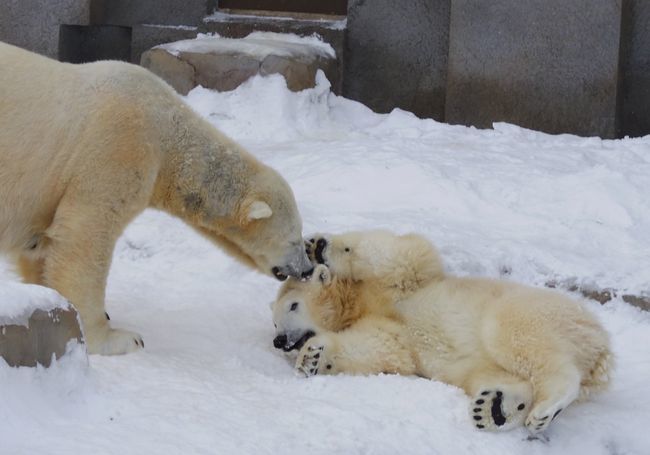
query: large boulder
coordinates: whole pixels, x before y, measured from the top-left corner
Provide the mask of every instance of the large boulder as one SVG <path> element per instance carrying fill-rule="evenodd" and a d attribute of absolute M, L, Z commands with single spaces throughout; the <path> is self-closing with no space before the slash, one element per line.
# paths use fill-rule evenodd
<path fill-rule="evenodd" d="M 53 359 L 57 359 L 83 346 L 83 336 L 77 312 L 72 305 L 54 290 L 40 286 L 3 281 L 0 285 L 0 356 L 9 366 L 50 366 Z"/>
<path fill-rule="evenodd" d="M 296 35 L 267 32 L 255 32 L 243 38 L 233 39 L 216 36 L 200 35 L 197 39 L 179 41 L 159 46 L 143 53 L 140 64 L 164 79 L 180 93 L 184 95 L 197 85 L 221 91 L 233 90 L 253 75 L 282 74 L 287 82 L 289 89 L 296 91 L 314 87 L 316 73 L 320 68 L 326 75 L 335 74 L 337 70 L 336 56 L 333 48 L 316 37 L 300 37 Z"/>

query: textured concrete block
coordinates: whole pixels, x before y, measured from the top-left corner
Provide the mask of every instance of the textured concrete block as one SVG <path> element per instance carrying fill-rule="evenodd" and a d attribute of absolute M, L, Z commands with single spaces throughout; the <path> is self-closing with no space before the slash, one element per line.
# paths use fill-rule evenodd
<path fill-rule="evenodd" d="M 153 25 L 134 25 L 132 29 L 131 56 L 131 62 L 137 64 L 141 61 L 142 55 L 144 52 L 158 45 L 186 39 L 191 39 L 197 37 L 197 27 L 193 26 L 175 26 Z"/>
<path fill-rule="evenodd" d="M 619 49 L 621 42 L 622 0 L 496 0 L 488 2 L 480 0 L 452 0 L 446 112 L 446 120 L 451 123 L 490 127 L 493 122 L 505 121 L 551 133 L 570 133 L 614 138 L 617 134 L 617 102 L 619 79 Z"/>
<path fill-rule="evenodd" d="M 216 6 L 216 0 L 95 0 L 99 4 L 95 7 L 96 15 L 106 24 L 131 26 L 141 24 L 166 25 L 198 25 L 202 19 L 214 10 Z"/>
<path fill-rule="evenodd" d="M 131 55 L 131 27 L 104 25 L 61 25 L 59 36 L 59 46 L 58 57 L 60 61 L 74 63 L 83 63 L 101 60 L 115 60 L 130 61 Z"/>
<path fill-rule="evenodd" d="M 418 0 L 396 3 L 391 0 L 350 0 L 348 4 L 348 17 L 346 41 L 343 95 L 359 101 L 380 112 L 387 112 L 397 107 L 411 111 L 420 116 L 443 120 L 444 112 L 446 83 L 450 0 Z"/>
<path fill-rule="evenodd" d="M 317 34 L 334 49 L 337 58 L 321 68 L 325 73 L 332 86 L 332 91 L 338 94 L 342 93 L 343 70 L 345 29 L 346 23 L 345 19 L 319 20 L 299 19 L 295 20 L 215 13 L 207 18 L 199 28 L 202 33 L 216 33 L 222 36 L 232 38 L 242 38 L 255 31 L 260 31 L 280 33 L 291 33 L 301 36 L 309 36 Z"/>
<path fill-rule="evenodd" d="M 53 358 L 58 359 L 68 352 L 69 348 L 83 344 L 83 338 L 76 310 L 56 292 L 45 287 L 16 283 L 4 283 L 0 288 L 0 357 L 11 366 L 49 366 Z"/>
<path fill-rule="evenodd" d="M 287 39 L 287 35 L 281 35 L 273 33 L 263 33 L 242 39 L 234 39 L 219 37 L 209 37 L 166 44 L 143 53 L 141 64 L 164 79 L 180 93 L 185 94 L 197 85 L 221 91 L 231 91 L 254 75 L 281 74 L 285 78 L 288 88 L 294 91 L 298 91 L 315 86 L 316 73 L 320 69 L 327 73 L 336 69 L 336 60 L 332 54 L 332 49 L 325 46 L 319 41 L 302 40 L 298 43 Z"/>
<path fill-rule="evenodd" d="M 196 86 L 194 78 L 195 74 L 195 70 L 191 64 L 169 53 L 163 49 L 152 49 L 143 53 L 140 64 L 160 77 L 168 83 L 180 94 L 185 95 Z"/>
<path fill-rule="evenodd" d="M 91 0 L 0 0 L 0 40 L 56 59 L 58 53 L 59 31 L 60 24 L 73 24 L 88 25 L 90 18 Z"/>
<path fill-rule="evenodd" d="M 629 21 L 627 25 L 627 41 L 621 58 L 624 73 L 621 129 L 622 135 L 637 136 L 642 136 L 650 134 L 650 0 L 628 0 L 628 6 L 627 17 Z"/>

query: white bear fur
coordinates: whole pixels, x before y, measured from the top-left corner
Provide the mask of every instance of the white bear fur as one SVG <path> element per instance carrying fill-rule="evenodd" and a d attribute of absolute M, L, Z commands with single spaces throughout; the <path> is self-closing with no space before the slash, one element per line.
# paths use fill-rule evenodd
<path fill-rule="evenodd" d="M 282 178 L 193 112 L 165 82 L 141 67 L 114 61 L 75 65 L 57 62 L 0 42 L 0 230 L 0 250 L 14 259 L 24 280 L 54 288 L 74 304 L 82 319 L 89 353 L 121 354 L 144 346 L 138 334 L 110 328 L 104 308 L 104 293 L 114 245 L 126 225 L 147 207 L 159 208 L 179 217 L 242 261 L 270 275 L 273 266 L 298 275 L 311 268 L 301 237 L 301 222 L 291 189 Z"/>
<path fill-rule="evenodd" d="M 316 333 L 300 350 L 295 366 L 307 375 L 344 373 L 357 374 L 393 373 L 424 376 L 460 387 L 472 398 L 470 410 L 474 424 L 480 429 L 505 430 L 524 424 L 532 434 L 545 430 L 556 415 L 573 401 L 607 385 L 612 362 L 607 333 L 593 316 L 578 302 L 552 290 L 529 287 L 506 281 L 481 278 L 460 278 L 445 275 L 437 253 L 426 239 L 415 235 L 399 236 L 383 231 L 369 231 L 313 238 L 315 243 L 322 237 L 328 244 L 321 255 L 328 267 L 319 264 L 310 282 L 291 280 L 283 285 L 273 306 L 274 321 L 278 334 L 289 334 L 290 343 L 309 331 Z"/>

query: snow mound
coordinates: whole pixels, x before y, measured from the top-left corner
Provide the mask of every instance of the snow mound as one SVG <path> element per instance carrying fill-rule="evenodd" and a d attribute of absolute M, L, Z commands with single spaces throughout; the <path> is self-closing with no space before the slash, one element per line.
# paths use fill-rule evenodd
<path fill-rule="evenodd" d="M 205 53 L 225 54 L 229 53 L 236 54 L 244 54 L 262 60 L 269 55 L 274 55 L 284 57 L 305 57 L 318 56 L 335 59 L 336 55 L 331 45 L 323 41 L 316 35 L 301 37 L 295 34 L 268 32 L 253 32 L 243 38 L 235 39 L 222 37 L 218 35 L 199 34 L 195 39 L 183 40 L 160 45 L 155 47 L 165 50 L 174 55 L 178 55 L 182 52 Z"/>
<path fill-rule="evenodd" d="M 0 281 L 0 325 L 22 325 L 27 326 L 29 318 L 35 310 L 39 310 L 49 311 L 55 308 L 60 308 L 66 310 L 70 308 L 69 302 L 54 290 L 43 286 L 7 281 Z"/>

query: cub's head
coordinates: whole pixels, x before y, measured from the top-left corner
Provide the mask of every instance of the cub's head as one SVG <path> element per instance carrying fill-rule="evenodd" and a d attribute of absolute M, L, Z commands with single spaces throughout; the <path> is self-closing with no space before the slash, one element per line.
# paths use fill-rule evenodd
<path fill-rule="evenodd" d="M 309 338 L 323 331 L 339 331 L 350 325 L 356 313 L 353 309 L 354 284 L 345 280 L 340 280 L 332 276 L 327 266 L 321 264 L 316 266 L 310 280 L 302 281 L 292 278 L 288 279 L 282 286 L 275 301 L 272 305 L 273 317 L 276 333 L 273 343 L 276 348 L 288 351 L 300 349 Z"/>

